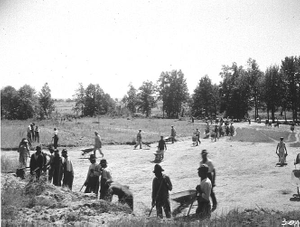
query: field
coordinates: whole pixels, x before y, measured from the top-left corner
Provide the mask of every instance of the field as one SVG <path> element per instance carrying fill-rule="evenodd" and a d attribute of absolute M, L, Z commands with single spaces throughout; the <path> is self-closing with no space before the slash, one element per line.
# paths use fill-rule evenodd
<path fill-rule="evenodd" d="M 103 151 L 115 181 L 129 186 L 134 195 L 134 212 L 136 216 L 142 218 L 148 216 L 151 203 L 151 185 L 154 174 L 152 173 L 154 165 L 153 161 L 157 143 L 160 135 L 169 136 L 170 132 L 170 125 L 174 125 L 177 131 L 178 141 L 174 144 L 167 144 L 168 149 L 164 160 L 161 164 L 166 174 L 170 177 L 173 184 L 173 193 L 195 188 L 200 181 L 197 175 L 197 170 L 201 157 L 201 149 L 207 149 L 216 169 L 217 175 L 215 191 L 218 202 L 218 209 L 213 213 L 212 220 L 219 220 L 225 215 L 247 211 L 251 214 L 247 225 L 253 221 L 258 213 L 264 211 L 262 218 L 272 214 L 277 214 L 274 226 L 278 226 L 284 218 L 288 220 L 300 218 L 298 214 L 300 202 L 290 201 L 291 196 L 296 193 L 297 187 L 291 180 L 291 173 L 294 168 L 293 162 L 299 152 L 299 130 L 297 126 L 294 134 L 290 131 L 288 125 L 282 125 L 278 128 L 268 127 L 262 124 L 235 123 L 236 133 L 235 137 L 223 137 L 214 142 L 209 139 L 202 139 L 199 147 L 192 146 L 191 138 L 193 130 L 199 128 L 203 137 L 205 122 L 197 121 L 193 124 L 187 120 L 137 119 L 117 118 L 119 119 L 101 118 L 98 123 L 98 118 L 87 118 L 63 122 L 54 122 L 48 121 L 34 122 L 41 127 L 42 145 L 49 145 L 54 127 L 58 127 L 60 138 L 59 143 L 61 147 L 66 145 L 75 167 L 75 177 L 73 191 L 78 192 L 84 182 L 90 161 L 81 157 L 81 150 L 92 147 L 93 141 L 93 131 L 98 130 L 104 142 Z M 2 132 L 1 139 L 2 159 L 16 160 L 19 154 L 14 150 L 25 133 L 26 127 L 30 122 L 12 121 L 3 121 L 1 127 Z M 282 135 L 285 139 L 288 151 L 287 165 L 283 167 L 275 167 L 278 159 L 275 153 L 277 142 Z M 143 141 L 151 143 L 149 147 L 145 145 L 142 150 L 133 150 L 133 146 L 128 144 L 133 142 L 138 129 L 143 129 Z M 104 215 L 100 217 L 107 223 L 110 216 Z M 172 209 L 179 205 L 172 201 Z M 218 225 L 219 226 L 239 226 L 239 223 L 232 225 Z M 264 225 L 254 222 L 260 226 L 268 226 L 272 221 Z M 187 210 L 183 210 L 182 215 L 186 214 Z M 195 212 L 195 207 L 193 207 L 191 213 Z M 293 215 L 286 215 L 290 211 Z M 152 217 L 156 216 L 153 210 Z M 115 222 L 114 226 L 118 226 Z"/>

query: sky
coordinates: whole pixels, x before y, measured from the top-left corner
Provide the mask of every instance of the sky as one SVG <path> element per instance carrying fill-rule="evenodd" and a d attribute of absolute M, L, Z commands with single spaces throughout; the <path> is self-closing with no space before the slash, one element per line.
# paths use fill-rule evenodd
<path fill-rule="evenodd" d="M 9 85 L 17 89 L 26 84 L 34 87 L 38 93 L 44 84 L 48 83 L 53 98 L 72 98 L 81 82 L 85 88 L 91 83 L 97 84 L 113 98 L 121 98 L 128 92 L 130 83 L 137 89 L 147 80 L 156 82 L 163 71 L 182 70 L 191 95 L 202 77 L 208 75 L 214 84 L 221 81 L 219 74 L 223 65 L 230 65 L 234 62 L 245 67 L 249 58 L 255 59 L 263 72 L 271 65 L 280 65 L 285 56 L 300 56 L 300 0 L 260 0 L 252 1 L 228 0 L 224 1 L 216 0 L 134 0 L 91 0 L 87 1 L 71 0 L 0 0 L 0 81 L 1 89 Z"/>

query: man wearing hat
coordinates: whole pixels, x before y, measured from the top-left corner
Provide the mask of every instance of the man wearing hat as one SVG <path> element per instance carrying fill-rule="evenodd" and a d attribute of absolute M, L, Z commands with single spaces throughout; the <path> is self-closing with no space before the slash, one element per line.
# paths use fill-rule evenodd
<path fill-rule="evenodd" d="M 284 166 L 286 160 L 286 156 L 289 154 L 287 154 L 287 150 L 284 141 L 283 143 L 284 138 L 282 137 L 281 137 L 276 149 L 276 154 L 277 154 L 279 158 L 279 162 L 281 166 Z"/>
<path fill-rule="evenodd" d="M 62 159 L 59 154 L 59 150 L 58 149 L 54 149 L 54 155 L 52 163 L 50 165 L 51 167 L 49 168 L 53 169 L 53 184 L 56 186 L 61 186 L 62 175 L 63 175 Z"/>
<path fill-rule="evenodd" d="M 36 175 L 36 179 L 39 179 L 44 163 L 44 158 L 41 152 L 41 148 L 40 146 L 36 146 L 36 152 L 33 154 L 32 155 L 30 161 L 30 174 L 33 175 L 35 174 Z"/>
<path fill-rule="evenodd" d="M 173 125 L 171 127 L 171 139 L 173 144 L 176 140 L 175 138 L 176 136 L 176 131 Z"/>
<path fill-rule="evenodd" d="M 95 138 L 94 151 L 94 155 L 96 159 L 96 150 L 100 150 L 99 151 L 102 156 L 103 157 L 104 157 L 104 153 L 103 155 L 101 148 L 102 150 L 102 145 L 101 138 L 98 132 L 96 130 L 95 133 Z"/>
<path fill-rule="evenodd" d="M 100 162 L 100 175 L 101 173 L 100 184 L 101 188 L 100 189 L 100 199 L 109 199 L 107 198 L 106 198 L 108 190 L 109 187 L 111 182 L 113 181 L 112 178 L 111 173 L 107 167 L 107 163 L 106 159 L 102 159 Z"/>
<path fill-rule="evenodd" d="M 213 188 L 215 185 L 216 172 L 213 164 L 211 160 L 207 158 L 208 151 L 205 149 L 201 151 L 202 159 L 200 162 L 200 166 L 204 164 L 206 164 L 208 167 L 208 171 L 207 176 L 210 180 L 212 184 L 212 187 L 210 195 L 211 196 L 213 205 L 212 210 L 213 211 L 215 210 L 217 206 L 217 202 L 215 194 L 213 190 Z"/>
<path fill-rule="evenodd" d="M 142 138 L 141 131 L 143 130 L 139 130 L 138 135 L 137 133 L 137 137 L 136 146 L 135 144 L 134 148 L 135 150 L 137 146 L 140 146 L 140 149 L 142 149 Z"/>
<path fill-rule="evenodd" d="M 210 196 L 212 189 L 212 184 L 210 180 L 207 175 L 208 173 L 209 168 L 206 164 L 202 164 L 198 169 L 198 175 L 201 179 L 201 180 L 200 184 L 196 186 L 197 196 L 198 206 L 196 212 L 197 216 L 198 214 L 200 218 L 210 218 L 211 213 Z"/>
<path fill-rule="evenodd" d="M 89 193 L 92 192 L 96 194 L 96 196 L 98 195 L 99 185 L 100 167 L 100 166 L 96 164 L 96 158 L 94 154 L 91 154 L 90 156 L 90 160 L 91 164 L 89 167 L 89 168 L 86 179 L 84 185 L 86 186 L 85 193 Z"/>
<path fill-rule="evenodd" d="M 62 152 L 62 156 L 64 157 L 63 166 L 63 185 L 64 187 L 68 187 L 71 191 L 72 189 L 73 181 L 74 177 L 74 173 L 73 164 L 69 157 L 68 158 L 68 153 L 66 149 L 63 149 Z"/>
<path fill-rule="evenodd" d="M 155 176 L 152 183 L 152 207 L 156 206 L 157 216 L 161 218 L 163 218 L 162 207 L 164 210 L 165 214 L 167 218 L 171 218 L 171 213 L 169 197 L 169 193 L 172 189 L 172 184 L 169 177 L 166 175 L 162 174 L 163 168 L 158 164 L 157 163 L 154 167 L 154 171 L 152 172 L 156 175 Z"/>

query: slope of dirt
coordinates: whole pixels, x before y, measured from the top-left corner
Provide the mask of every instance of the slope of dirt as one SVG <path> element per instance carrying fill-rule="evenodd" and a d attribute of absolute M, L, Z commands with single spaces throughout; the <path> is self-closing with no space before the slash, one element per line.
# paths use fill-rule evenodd
<path fill-rule="evenodd" d="M 192 146 L 192 138 L 182 138 L 174 144 L 167 144 L 168 149 L 165 154 L 165 158 L 161 165 L 173 183 L 173 193 L 195 188 L 200 182 L 197 171 L 201 157 L 201 149 L 208 149 L 208 157 L 213 160 L 217 174 L 215 191 L 218 202 L 217 210 L 212 214 L 216 216 L 224 214 L 233 209 L 244 209 L 267 208 L 271 210 L 286 211 L 299 209 L 300 204 L 289 200 L 296 191 L 296 187 L 291 180 L 291 174 L 294 167 L 293 162 L 300 150 L 294 145 L 299 143 L 299 131 L 296 129 L 293 139 L 286 141 L 288 152 L 287 163 L 286 167 L 275 167 L 279 159 L 275 153 L 277 142 L 274 138 L 282 133 L 286 137 L 289 130 L 288 126 L 283 126 L 279 128 L 270 128 L 266 130 L 260 125 L 253 122 L 250 126 L 246 123 L 239 123 L 234 126 L 238 128 L 236 136 L 231 139 L 224 136 L 214 143 L 209 139 L 201 139 L 201 146 Z M 134 195 L 134 213 L 138 216 L 147 216 L 151 207 L 151 189 L 153 176 L 154 158 L 153 153 L 156 149 L 156 144 L 152 144 L 150 148 L 146 146 L 142 149 L 133 150 L 133 146 L 124 145 L 104 146 L 103 150 L 114 180 L 118 182 L 129 186 Z M 85 210 L 92 206 L 98 206 L 99 202 L 91 198 L 73 202 L 65 208 L 58 208 L 66 210 L 56 211 L 62 216 L 71 211 L 71 216 L 78 217 L 78 212 L 84 212 L 80 217 L 85 221 L 92 220 L 96 217 L 96 222 L 101 223 L 113 218 L 115 214 L 108 214 L 104 217 L 95 209 L 90 213 Z M 88 147 L 69 148 L 69 156 L 73 161 L 75 169 L 75 175 L 73 191 L 78 193 L 85 180 L 89 164 L 88 155 L 82 156 L 80 151 Z M 17 156 L 17 152 L 1 152 L 10 157 Z M 250 129 L 252 139 L 247 143 L 247 133 L 246 129 Z M 37 218 L 36 214 L 28 214 L 24 212 L 26 217 L 33 219 Z M 171 210 L 175 209 L 178 204 L 172 201 Z M 47 206 L 42 206 L 40 212 L 45 212 Z M 82 205 L 86 203 L 90 204 L 87 208 Z M 263 133 L 254 133 L 264 129 Z M 193 207 L 191 213 L 195 212 L 195 207 Z M 155 216 L 155 209 L 151 216 Z M 113 203 L 117 203 L 115 197 Z M 271 132 L 269 137 L 267 131 Z M 188 211 L 184 210 L 183 215 Z M 238 134 L 243 132 L 243 136 Z"/>

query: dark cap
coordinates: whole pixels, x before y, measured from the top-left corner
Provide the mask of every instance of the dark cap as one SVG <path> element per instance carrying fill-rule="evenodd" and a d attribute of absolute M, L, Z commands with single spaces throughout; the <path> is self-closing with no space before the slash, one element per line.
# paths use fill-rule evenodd
<path fill-rule="evenodd" d="M 107 160 L 106 159 L 102 159 L 100 162 L 100 164 L 107 164 Z"/>
<path fill-rule="evenodd" d="M 164 169 L 162 169 L 162 167 L 158 164 L 157 163 L 154 167 L 153 173 L 160 172 L 164 171 Z"/>
<path fill-rule="evenodd" d="M 67 154 L 68 153 L 66 149 L 63 149 L 62 152 L 62 154 Z"/>
<path fill-rule="evenodd" d="M 41 151 L 41 146 L 36 146 L 36 151 Z"/>
<path fill-rule="evenodd" d="M 285 139 L 283 138 L 285 137 L 280 137 L 281 140 Z"/>
<path fill-rule="evenodd" d="M 96 160 L 96 158 L 94 154 L 91 154 L 89 159 L 92 160 Z"/>
<path fill-rule="evenodd" d="M 203 155 L 204 154 L 208 154 L 207 150 L 205 149 L 203 149 L 201 153 Z"/>

